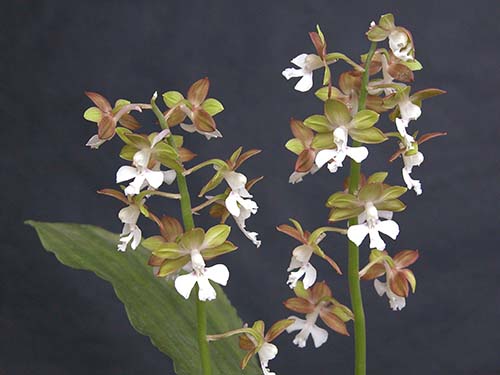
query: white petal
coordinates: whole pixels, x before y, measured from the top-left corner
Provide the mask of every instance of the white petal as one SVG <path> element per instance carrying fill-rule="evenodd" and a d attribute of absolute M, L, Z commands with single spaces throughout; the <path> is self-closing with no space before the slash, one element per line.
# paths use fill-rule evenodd
<path fill-rule="evenodd" d="M 315 163 L 318 168 L 320 168 L 328 162 L 336 157 L 337 153 L 337 150 L 333 149 L 326 149 L 319 152 L 318 152 L 315 159 Z"/>
<path fill-rule="evenodd" d="M 299 261 L 295 256 L 292 256 L 291 259 L 290 264 L 287 270 L 287 272 L 289 272 L 295 269 L 302 267 L 303 263 L 304 262 Z"/>
<path fill-rule="evenodd" d="M 168 127 L 157 134 L 153 139 L 151 143 L 151 148 L 153 148 L 156 144 L 162 140 L 170 133 L 170 129 Z"/>
<path fill-rule="evenodd" d="M 164 175 L 162 171 L 156 171 L 148 170 L 144 172 L 145 177 L 148 183 L 151 187 L 155 189 L 159 188 L 162 184 L 164 180 Z"/>
<path fill-rule="evenodd" d="M 315 282 L 317 277 L 317 272 L 315 268 L 309 263 L 305 266 L 304 265 L 305 271 L 305 275 L 303 280 L 303 284 L 305 289 L 309 289 Z"/>
<path fill-rule="evenodd" d="M 120 167 L 116 174 L 116 182 L 119 183 L 135 178 L 138 174 L 138 170 L 134 167 L 130 166 L 124 166 Z"/>
<path fill-rule="evenodd" d="M 286 328 L 286 331 L 289 333 L 299 330 L 300 330 L 305 326 L 306 320 L 301 319 L 295 316 L 291 316 L 287 318 L 289 319 L 293 319 L 294 321 L 291 325 Z"/>
<path fill-rule="evenodd" d="M 417 195 L 421 195 L 422 193 L 422 189 L 420 180 L 412 179 L 409 172 L 406 168 L 402 168 L 402 175 L 406 185 L 409 190 L 413 189 Z"/>
<path fill-rule="evenodd" d="M 175 180 L 176 176 L 176 171 L 173 170 L 163 171 L 164 178 L 164 182 L 168 184 L 168 185 L 172 184 Z"/>
<path fill-rule="evenodd" d="M 210 283 L 206 275 L 200 275 L 197 280 L 199 287 L 198 297 L 200 301 L 210 301 L 215 299 L 216 297 L 216 292 L 212 285 Z"/>
<path fill-rule="evenodd" d="M 396 239 L 399 233 L 399 227 L 397 223 L 395 221 L 391 220 L 386 220 L 384 221 L 380 221 L 376 226 L 377 230 L 387 235 L 393 239 Z"/>
<path fill-rule="evenodd" d="M 142 237 L 142 233 L 140 228 L 136 226 L 132 232 L 133 234 L 133 240 L 131 246 L 131 247 L 134 251 L 139 245 L 141 241 Z"/>
<path fill-rule="evenodd" d="M 225 201 L 225 205 L 227 209 L 231 214 L 232 215 L 236 217 L 240 215 L 240 208 L 238 205 L 237 200 L 239 196 L 239 195 L 231 191 Z"/>
<path fill-rule="evenodd" d="M 188 299 L 193 288 L 197 281 L 197 276 L 192 272 L 187 274 L 178 276 L 175 280 L 175 287 L 179 294 L 180 294 L 186 299 Z"/>
<path fill-rule="evenodd" d="M 287 283 L 291 289 L 295 288 L 299 279 L 305 274 L 305 269 L 302 267 L 298 270 L 294 272 L 290 272 L 287 282 Z"/>
<path fill-rule="evenodd" d="M 377 229 L 375 228 L 371 228 L 370 230 L 369 228 L 370 245 L 369 245 L 371 249 L 384 250 L 386 246 L 385 242 L 382 239 Z"/>
<path fill-rule="evenodd" d="M 404 120 L 410 121 L 411 120 L 416 120 L 420 117 L 421 113 L 421 108 L 417 105 L 411 102 L 411 101 L 408 97 L 407 99 L 399 103 L 399 106 L 402 118 Z"/>
<path fill-rule="evenodd" d="M 313 253 L 313 250 L 311 246 L 307 245 L 300 245 L 295 248 L 292 253 L 295 258 L 303 265 L 308 263 Z"/>
<path fill-rule="evenodd" d="M 142 188 L 145 184 L 145 179 L 144 175 L 139 175 L 135 177 L 135 178 L 126 188 L 123 192 L 127 195 L 134 195 L 139 194 Z"/>
<path fill-rule="evenodd" d="M 294 77 L 301 77 L 305 74 L 304 73 L 303 69 L 287 68 L 286 69 L 282 71 L 282 75 L 288 80 Z"/>
<path fill-rule="evenodd" d="M 393 311 L 399 311 L 403 309 L 406 305 L 406 299 L 403 297 L 399 297 L 401 296 L 394 295 L 393 297 L 389 298 L 389 302 L 391 307 Z"/>
<path fill-rule="evenodd" d="M 92 149 L 98 149 L 100 145 L 102 145 L 107 140 L 100 139 L 97 134 L 91 137 L 86 144 L 86 146 L 88 146 Z"/>
<path fill-rule="evenodd" d="M 315 347 L 317 348 L 319 347 L 327 341 L 328 337 L 328 333 L 326 330 L 315 325 L 313 325 L 310 330 L 311 335 L 313 339 Z"/>
<path fill-rule="evenodd" d="M 366 147 L 362 146 L 363 147 L 347 147 L 346 150 L 347 155 L 358 163 L 360 163 L 364 160 L 365 160 L 368 155 L 368 150 Z"/>
<path fill-rule="evenodd" d="M 245 189 L 245 186 L 247 182 L 247 177 L 241 173 L 240 173 L 232 171 L 224 173 L 224 177 L 229 186 L 230 186 L 231 190 L 236 191 L 240 189 Z"/>
<path fill-rule="evenodd" d="M 140 211 L 138 207 L 135 205 L 130 205 L 128 206 L 123 208 L 119 211 L 118 216 L 122 223 L 133 224 L 135 225 L 140 215 Z"/>
<path fill-rule="evenodd" d="M 294 184 L 298 183 L 303 181 L 303 177 L 309 173 L 305 172 L 307 173 L 296 172 L 293 172 L 289 177 L 289 183 Z"/>
<path fill-rule="evenodd" d="M 273 344 L 265 342 L 262 346 L 258 353 L 261 363 L 265 364 L 267 367 L 267 363 L 271 360 L 275 358 L 278 352 L 278 348 Z"/>
<path fill-rule="evenodd" d="M 303 68 L 306 66 L 306 62 L 309 55 L 304 53 L 297 56 L 293 59 L 291 61 L 293 64 L 301 68 Z"/>
<path fill-rule="evenodd" d="M 229 278 L 229 271 L 227 267 L 222 264 L 218 264 L 213 266 L 205 268 L 205 276 L 209 279 L 221 285 L 226 286 Z"/>
<path fill-rule="evenodd" d="M 133 157 L 133 162 L 135 166 L 139 167 L 146 168 L 149 162 L 151 154 L 151 149 L 147 148 L 146 148 L 136 152 Z"/>
<path fill-rule="evenodd" d="M 358 246 L 361 244 L 368 233 L 368 226 L 365 224 L 359 224 L 361 225 L 356 225 L 350 226 L 348 229 L 348 233 L 347 234 L 349 239 Z"/>
<path fill-rule="evenodd" d="M 378 210 L 378 215 L 380 218 L 389 219 L 389 220 L 392 219 L 393 215 L 393 212 L 391 211 L 380 210 L 379 212 Z"/>
<path fill-rule="evenodd" d="M 197 130 L 194 124 L 189 124 L 181 123 L 180 125 L 182 129 L 190 133 L 194 133 Z"/>
<path fill-rule="evenodd" d="M 375 289 L 379 296 L 383 296 L 386 292 L 387 291 L 386 284 L 382 282 L 377 279 L 374 280 L 374 285 Z"/>
<path fill-rule="evenodd" d="M 294 88 L 298 91 L 302 92 L 306 92 L 310 90 L 312 88 L 313 84 L 313 76 L 312 72 L 304 72 L 304 74 L 302 78 L 298 81 Z"/>

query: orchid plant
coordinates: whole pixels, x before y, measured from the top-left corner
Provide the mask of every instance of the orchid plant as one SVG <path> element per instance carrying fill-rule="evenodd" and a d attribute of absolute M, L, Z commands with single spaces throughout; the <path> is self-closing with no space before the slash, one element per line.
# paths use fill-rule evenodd
<path fill-rule="evenodd" d="M 447 134 L 443 132 L 427 133 L 417 138 L 418 132 L 409 130 L 422 114 L 422 100 L 442 94 L 443 90 L 433 88 L 412 92 L 410 84 L 414 82 L 414 72 L 421 70 L 422 66 L 415 56 L 415 45 L 410 31 L 396 24 L 392 13 L 380 16 L 378 23 L 372 22 L 366 34 L 371 44 L 368 53 L 362 55 L 359 64 L 338 52 L 328 53 L 326 40 L 319 26 L 309 34 L 316 53 L 303 53 L 290 61 L 301 69 L 287 68 L 282 73 L 287 80 L 301 76 L 294 89 L 304 93 L 313 87 L 313 71 L 324 69 L 322 85 L 315 94 L 323 103 L 323 111 L 303 120 L 291 119 L 290 125 L 293 136 L 284 146 L 298 156 L 289 183 L 300 183 L 306 175 L 315 173 L 326 165 L 330 173 L 339 173 L 347 158 L 351 159 L 349 173 L 340 191 L 332 193 L 325 203 L 330 210 L 328 220 L 331 224 L 348 221 L 345 228 L 323 227 L 311 232 L 304 231 L 296 220 L 292 220 L 295 228 L 285 225 L 277 226 L 278 230 L 302 242 L 301 246 L 294 249 L 289 271 L 299 269 L 290 274 L 288 283 L 297 296 L 286 301 L 285 305 L 293 311 L 306 314 L 306 320 L 291 315 L 293 323 L 286 329 L 290 331 L 301 330 L 292 342 L 301 347 L 305 347 L 309 334 L 313 337 L 314 346 L 318 347 L 326 341 L 327 331 L 315 324 L 320 316 L 325 324 L 340 334 L 348 335 L 345 323 L 354 320 L 355 364 L 355 375 L 366 375 L 366 352 L 365 317 L 359 280 L 374 280 L 375 292 L 381 296 L 386 295 L 393 311 L 404 309 L 410 290 L 415 292 L 416 278 L 409 268 L 419 257 L 418 250 L 404 250 L 391 257 L 382 234 L 396 241 L 400 228 L 392 215 L 407 208 L 399 198 L 410 189 L 420 196 L 423 190 L 421 181 L 412 177 L 413 168 L 421 165 L 424 157 L 419 147 L 423 142 Z M 327 230 L 348 236 L 348 277 L 352 311 L 332 298 L 331 291 L 324 282 L 316 282 L 317 272 L 310 262 L 313 252 L 335 265 L 336 273 L 342 274 L 337 265 L 318 245 Z M 406 187 L 389 185 L 386 181 L 388 173 L 382 170 L 366 177 L 361 172 L 360 163 L 370 156 L 373 145 L 395 140 L 396 150 L 388 162 L 402 158 L 402 179 Z M 332 83 L 332 65 L 341 59 L 352 68 L 338 74 L 338 87 Z M 360 270 L 360 253 L 359 246 L 368 243 L 370 251 L 368 264 Z M 386 113 L 389 121 L 383 125 L 380 116 Z M 377 44 L 387 40 L 389 45 L 385 48 Z"/>
<path fill-rule="evenodd" d="M 97 124 L 97 133 L 86 142 L 91 149 L 98 149 L 114 138 L 123 142 L 119 155 L 126 163 L 117 170 L 115 178 L 118 188 L 100 189 L 98 193 L 115 198 L 123 204 L 117 215 L 124 228 L 113 245 L 121 256 L 125 257 L 136 249 L 147 252 L 147 258 L 140 258 L 148 269 L 147 277 L 170 289 L 181 302 L 174 309 L 195 299 L 196 312 L 187 311 L 196 316 L 197 347 L 202 375 L 210 375 L 215 364 L 211 360 L 209 342 L 239 336 L 239 348 L 246 352 L 239 366 L 243 371 L 256 357 L 263 375 L 274 375 L 268 364 L 279 352 L 273 341 L 284 332 L 293 333 L 292 343 L 302 349 L 311 342 L 317 349 L 328 340 L 329 330 L 348 337 L 350 320 L 354 322 L 355 375 L 366 375 L 366 348 L 364 311 L 359 280 L 374 280 L 375 293 L 387 296 L 391 310 L 403 310 L 410 291 L 415 292 L 416 278 L 409 268 L 419 257 L 418 250 L 402 250 L 391 257 L 386 237 L 397 240 L 400 228 L 393 216 L 407 208 L 399 198 L 409 190 L 422 195 L 422 182 L 412 177 L 413 168 L 421 165 L 424 159 L 420 144 L 446 133 L 436 132 L 418 136 L 418 131 L 410 131 L 422 113 L 422 100 L 445 92 L 434 88 L 412 92 L 410 85 L 414 80 L 414 72 L 423 69 L 415 56 L 415 45 L 411 34 L 406 28 L 396 25 L 392 14 L 385 14 L 377 23 L 372 22 L 366 34 L 371 43 L 369 51 L 357 62 L 340 52 L 327 52 L 327 43 L 320 28 L 309 34 L 316 52 L 301 54 L 291 60 L 296 67 L 285 69 L 282 74 L 286 79 L 299 78 L 295 86 L 296 91 L 307 92 L 314 86 L 313 73 L 324 69 L 322 85 L 315 93 L 322 103 L 319 111 L 303 120 L 291 119 L 290 126 L 293 136 L 284 146 L 298 157 L 288 182 L 295 184 L 326 166 L 330 173 L 341 173 L 346 163 L 350 163 L 349 174 L 339 191 L 331 193 L 326 202 L 329 224 L 308 232 L 296 218 L 276 229 L 299 242 L 291 253 L 286 283 L 295 293 L 283 305 L 296 314 L 274 322 L 266 332 L 264 321 L 232 327 L 226 332 L 210 332 L 207 323 L 207 305 L 225 296 L 219 286 L 226 286 L 230 277 L 229 267 L 215 260 L 238 249 L 229 239 L 232 223 L 257 248 L 262 245 L 258 233 L 247 228 L 247 221 L 258 213 L 258 205 L 250 191 L 263 177 L 248 179 L 242 171 L 245 162 L 261 152 L 257 149 L 243 150 L 241 146 L 225 159 L 213 158 L 188 167 L 197 155 L 183 145 L 186 133 L 210 139 L 223 137 L 213 117 L 225 109 L 219 100 L 208 97 L 210 82 L 206 77 L 191 84 L 185 96 L 176 90 L 162 93 L 164 110 L 157 104 L 158 94 L 154 93 L 148 103 L 135 103 L 121 98 L 113 105 L 103 96 L 95 92 L 85 92 L 94 105 L 84 112 L 84 119 Z M 351 300 L 351 308 L 338 301 L 325 281 L 318 281 L 317 262 L 326 261 L 338 276 L 343 274 L 341 268 L 327 252 L 322 242 L 327 235 L 348 237 L 348 277 Z M 388 161 L 402 160 L 402 180 L 407 187 L 387 184 L 388 172 L 379 171 L 364 177 L 359 164 L 368 158 L 375 145 L 394 139 L 396 150 Z M 201 203 L 192 206 L 187 178 L 207 166 L 215 172 L 198 193 Z M 159 214 L 158 198 L 180 201 L 181 221 L 170 214 Z M 197 227 L 193 219 L 205 209 L 219 223 L 209 228 Z M 156 121 L 148 132 L 131 113 L 152 111 Z M 333 85 L 331 68 L 341 60 L 351 69 L 338 74 L 338 87 Z M 88 268 L 108 279 L 121 277 L 96 263 Z M 156 226 L 158 231 L 144 237 L 140 218 L 150 219 Z M 364 242 L 371 249 L 367 265 L 360 270 L 360 247 Z M 135 323 L 139 331 L 154 336 L 157 329 L 156 321 L 145 330 L 145 319 Z M 145 317 L 154 312 L 144 307 L 139 307 Z M 382 124 L 381 115 L 386 113 L 388 121 Z M 388 48 L 377 45 L 388 39 Z M 183 337 L 179 342 L 189 346 L 188 340 Z M 79 263 L 67 262 L 72 266 L 83 268 Z M 227 310 L 223 313 L 233 317 L 235 312 Z M 80 261 L 86 257 L 83 252 L 77 256 Z M 175 181 L 178 189 L 171 192 Z"/>

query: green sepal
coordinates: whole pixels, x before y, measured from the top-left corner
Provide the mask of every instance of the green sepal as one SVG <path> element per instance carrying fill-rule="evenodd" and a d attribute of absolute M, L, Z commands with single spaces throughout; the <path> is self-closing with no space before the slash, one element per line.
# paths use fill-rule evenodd
<path fill-rule="evenodd" d="M 178 244 L 174 242 L 169 242 L 171 243 L 164 243 L 163 245 L 152 252 L 154 256 L 164 259 L 177 259 L 184 255 L 186 255 L 185 252 L 181 252 L 180 249 L 179 244 Z"/>
<path fill-rule="evenodd" d="M 154 251 L 166 244 L 166 243 L 165 239 L 161 236 L 157 235 L 158 236 L 153 236 L 143 240 L 141 243 L 142 246 L 151 251 Z"/>
<path fill-rule="evenodd" d="M 346 105 L 342 102 L 338 100 L 334 99 L 328 99 L 325 103 L 324 110 L 326 116 L 330 123 L 341 126 L 349 124 L 352 119 L 352 117 Z"/>
<path fill-rule="evenodd" d="M 352 208 L 359 207 L 360 203 L 357 197 L 352 194 L 343 192 L 336 192 L 329 197 L 327 201 L 326 206 L 330 208 L 336 207 L 337 208 Z"/>
<path fill-rule="evenodd" d="M 330 88 L 326 86 L 319 89 L 315 92 L 315 96 L 319 99 L 323 101 L 325 101 L 329 99 L 328 94 L 330 89 L 330 99 L 339 99 L 344 97 L 345 95 L 337 88 L 333 86 Z"/>
<path fill-rule="evenodd" d="M 390 200 L 398 198 L 402 195 L 407 192 L 408 189 L 406 187 L 398 186 L 392 186 L 385 188 L 383 191 L 380 199 L 383 200 Z"/>
<path fill-rule="evenodd" d="M 309 298 L 309 292 L 305 289 L 302 281 L 301 280 L 297 282 L 297 283 L 293 290 L 294 290 L 295 295 L 300 298 L 307 299 Z"/>
<path fill-rule="evenodd" d="M 303 123 L 307 127 L 319 133 L 333 132 L 332 131 L 332 126 L 326 117 L 327 116 L 321 115 L 312 115 L 305 119 Z"/>
<path fill-rule="evenodd" d="M 132 131 L 126 128 L 122 127 L 117 127 L 115 130 L 116 133 L 119 137 L 124 143 L 129 145 L 133 145 L 133 144 L 129 138 L 127 136 L 128 134 L 132 134 Z"/>
<path fill-rule="evenodd" d="M 315 135 L 311 143 L 311 147 L 318 150 L 321 149 L 335 149 L 336 147 L 334 140 L 333 132 L 329 132 L 327 133 L 320 133 Z"/>
<path fill-rule="evenodd" d="M 374 173 L 368 177 L 367 182 L 368 184 L 373 183 L 383 183 L 387 177 L 388 176 L 388 172 L 378 172 Z"/>
<path fill-rule="evenodd" d="M 353 140 L 363 143 L 370 144 L 376 144 L 384 142 L 388 139 L 381 130 L 375 127 L 360 130 L 362 129 L 349 128 L 349 134 Z"/>
<path fill-rule="evenodd" d="M 230 226 L 224 224 L 220 224 L 210 228 L 205 234 L 204 247 L 206 248 L 210 248 L 219 246 L 225 242 L 229 235 L 231 230 Z"/>
<path fill-rule="evenodd" d="M 202 252 L 204 259 L 209 260 L 221 255 L 237 250 L 238 247 L 231 242 L 230 241 L 226 241 L 221 244 L 212 248 L 207 249 Z"/>
<path fill-rule="evenodd" d="M 387 30 L 391 30 L 396 27 L 395 24 L 394 14 L 388 13 L 386 14 L 385 14 L 380 17 L 378 25 L 383 28 Z"/>
<path fill-rule="evenodd" d="M 217 172 L 203 187 L 198 195 L 200 197 L 204 196 L 206 193 L 214 189 L 215 188 L 222 182 L 223 178 L 223 174 L 219 171 L 217 171 Z"/>
<path fill-rule="evenodd" d="M 190 260 L 190 256 L 183 256 L 181 257 L 176 259 L 170 260 L 166 260 L 160 267 L 157 274 L 155 275 L 158 277 L 165 277 L 173 273 L 182 269 Z"/>
<path fill-rule="evenodd" d="M 122 148 L 119 155 L 122 159 L 130 161 L 132 161 L 135 154 L 138 150 L 135 146 L 126 144 Z"/>
<path fill-rule="evenodd" d="M 224 108 L 221 102 L 216 99 L 212 98 L 207 98 L 202 104 L 202 108 L 208 113 L 212 116 L 214 116 L 224 110 Z"/>
<path fill-rule="evenodd" d="M 176 91 L 168 91 L 163 94 L 162 97 L 165 104 L 168 108 L 172 108 L 173 107 L 181 101 L 184 100 L 184 97 L 180 92 Z"/>
<path fill-rule="evenodd" d="M 290 139 L 285 145 L 286 148 L 290 151 L 297 155 L 299 155 L 305 148 L 302 141 L 297 138 L 292 138 L 294 139 Z"/>
<path fill-rule="evenodd" d="M 389 33 L 388 31 L 377 25 L 376 25 L 372 27 L 371 27 L 366 34 L 368 39 L 373 42 L 379 42 L 384 40 L 388 37 Z"/>
<path fill-rule="evenodd" d="M 201 228 L 193 228 L 183 234 L 181 238 L 179 243 L 182 248 L 188 250 L 201 249 L 204 242 L 205 234 L 204 230 Z"/>
<path fill-rule="evenodd" d="M 359 207 L 355 208 L 333 208 L 330 213 L 329 217 L 329 221 L 333 222 L 338 221 L 345 220 L 351 218 L 356 217 L 364 211 L 364 207 Z"/>
<path fill-rule="evenodd" d="M 401 200 L 397 199 L 391 199 L 393 200 L 389 200 L 378 202 L 374 204 L 377 209 L 386 211 L 399 212 L 403 211 L 406 207 L 406 206 Z"/>
<path fill-rule="evenodd" d="M 370 110 L 361 110 L 354 115 L 352 122 L 352 126 L 356 129 L 362 130 L 370 128 L 376 124 L 379 118 L 379 114 L 374 111 Z"/>
<path fill-rule="evenodd" d="M 423 67 L 421 63 L 418 60 L 414 59 L 413 60 L 405 61 L 400 61 L 399 63 L 404 65 L 408 67 L 409 69 L 413 71 L 417 71 L 423 69 Z"/>
<path fill-rule="evenodd" d="M 359 200 L 363 201 L 364 202 L 373 202 L 377 201 L 381 198 L 383 191 L 383 185 L 380 183 L 371 183 L 363 186 L 359 191 L 358 196 Z"/>
<path fill-rule="evenodd" d="M 101 120 L 102 116 L 102 113 L 100 109 L 96 107 L 90 107 L 84 112 L 83 116 L 86 120 L 97 123 Z"/>

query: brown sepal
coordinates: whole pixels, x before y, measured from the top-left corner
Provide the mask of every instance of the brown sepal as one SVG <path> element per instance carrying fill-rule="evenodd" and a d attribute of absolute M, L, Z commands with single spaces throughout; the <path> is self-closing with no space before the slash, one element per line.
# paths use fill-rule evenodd
<path fill-rule="evenodd" d="M 126 113 L 121 116 L 121 117 L 118 121 L 122 126 L 128 129 L 133 131 L 139 129 L 141 126 L 139 122 L 131 115 Z"/>
<path fill-rule="evenodd" d="M 419 253 L 418 250 L 404 250 L 394 255 L 393 260 L 397 268 L 405 268 L 411 265 L 417 261 L 419 257 Z"/>
<path fill-rule="evenodd" d="M 315 305 L 311 302 L 303 298 L 295 297 L 293 297 L 283 302 L 284 306 L 290 310 L 294 311 L 295 312 L 306 314 L 313 312 L 315 308 Z"/>
<path fill-rule="evenodd" d="M 404 273 L 402 273 L 396 270 L 392 270 L 388 276 L 391 290 L 397 295 L 401 297 L 407 297 L 409 293 L 409 284 Z"/>
<path fill-rule="evenodd" d="M 307 239 L 303 237 L 299 231 L 297 229 L 286 224 L 283 224 L 276 227 L 277 230 L 293 238 L 294 238 L 300 242 L 305 243 L 303 244 L 307 243 Z"/>
<path fill-rule="evenodd" d="M 322 43 L 324 42 L 321 40 L 321 38 L 317 32 L 309 32 L 309 35 L 318 55 L 323 59 L 326 54 L 326 43 Z"/>
<path fill-rule="evenodd" d="M 414 74 L 412 70 L 405 65 L 404 64 L 396 63 L 397 64 L 393 64 L 389 65 L 388 70 L 389 74 L 396 80 L 403 82 L 408 83 L 414 82 Z"/>
<path fill-rule="evenodd" d="M 179 156 L 181 162 L 186 162 L 190 161 L 196 157 L 198 155 L 186 148 L 182 147 L 181 147 L 177 149 Z"/>
<path fill-rule="evenodd" d="M 299 155 L 296 161 L 295 166 L 295 171 L 300 173 L 304 173 L 310 171 L 314 164 L 314 162 L 316 154 L 314 150 L 307 148 L 309 149 L 304 149 Z"/>
<path fill-rule="evenodd" d="M 109 114 L 103 114 L 98 124 L 98 137 L 103 140 L 108 140 L 112 138 L 114 136 L 116 127 L 116 123 L 113 117 Z"/>
<path fill-rule="evenodd" d="M 324 323 L 333 330 L 338 333 L 346 336 L 350 336 L 347 330 L 346 325 L 342 320 L 330 311 L 326 310 L 327 309 L 322 309 L 320 312 L 320 316 Z"/>
<path fill-rule="evenodd" d="M 200 131 L 209 133 L 215 131 L 216 125 L 214 120 L 210 114 L 201 108 L 195 108 L 193 111 L 193 122 L 196 128 Z"/>
<path fill-rule="evenodd" d="M 131 204 L 130 203 L 127 198 L 122 192 L 112 189 L 101 189 L 97 191 L 98 194 L 105 195 L 112 197 L 121 201 L 127 205 Z"/>
<path fill-rule="evenodd" d="M 160 221 L 161 221 L 160 231 L 162 236 L 169 242 L 174 242 L 178 236 L 185 232 L 181 224 L 176 218 L 165 215 L 161 217 Z"/>
<path fill-rule="evenodd" d="M 187 95 L 187 99 L 196 107 L 203 103 L 207 97 L 210 84 L 209 80 L 206 76 L 205 78 L 199 80 L 192 84 L 188 91 Z"/>
<path fill-rule="evenodd" d="M 112 107 L 108 100 L 103 96 L 100 94 L 95 92 L 85 91 L 85 95 L 103 112 L 105 113 L 109 113 L 112 111 Z"/>

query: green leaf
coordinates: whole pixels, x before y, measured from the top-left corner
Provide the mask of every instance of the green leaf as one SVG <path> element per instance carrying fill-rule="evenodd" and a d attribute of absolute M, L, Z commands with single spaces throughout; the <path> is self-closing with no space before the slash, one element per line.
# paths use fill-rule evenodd
<path fill-rule="evenodd" d="M 115 247 L 119 236 L 97 227 L 86 225 L 59 223 L 44 223 L 31 221 L 27 223 L 35 228 L 44 247 L 50 252 L 55 254 L 59 261 L 73 268 L 91 271 L 112 284 L 118 297 L 124 304 L 131 323 L 138 332 L 149 337 L 154 345 L 173 360 L 176 374 L 181 375 L 201 374 L 196 332 L 196 311 L 194 295 L 187 301 L 176 292 L 171 282 L 155 278 L 152 273 L 151 267 L 147 266 L 148 252 L 140 246 L 136 251 L 118 252 Z M 262 373 L 255 360 L 251 361 L 245 371 L 240 370 L 239 362 L 245 353 L 238 348 L 238 339 L 235 337 L 210 343 L 213 375 L 237 374 L 258 375 Z M 242 323 L 226 296 L 218 286 L 214 285 L 217 291 L 217 300 L 207 303 L 208 325 L 208 334 L 212 334 L 224 332 L 242 327 Z"/>
<path fill-rule="evenodd" d="M 205 100 L 202 105 L 202 108 L 212 116 L 214 116 L 224 110 L 224 108 L 221 102 L 216 99 L 212 98 L 208 98 L 210 99 Z"/>

